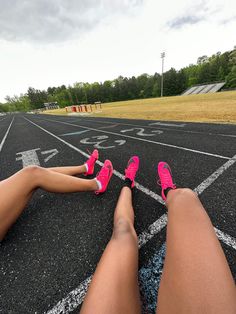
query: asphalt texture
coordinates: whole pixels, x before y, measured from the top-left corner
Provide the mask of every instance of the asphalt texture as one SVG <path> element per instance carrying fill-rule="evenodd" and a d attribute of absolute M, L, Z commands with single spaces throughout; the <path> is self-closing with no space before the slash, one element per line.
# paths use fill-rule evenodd
<path fill-rule="evenodd" d="M 140 156 L 140 168 L 136 180 L 146 188 L 160 195 L 161 191 L 156 182 L 156 174 L 157 162 L 163 160 L 170 163 L 176 186 L 195 188 L 236 154 L 236 125 L 191 123 L 81 117 L 75 116 L 67 117 L 46 115 L 15 114 L 0 117 L 0 143 L 2 142 L 13 117 L 15 118 L 0 151 L 0 180 L 4 180 L 22 168 L 23 164 L 19 153 L 34 149 L 41 167 L 49 167 L 84 164 L 86 157 L 53 136 L 53 134 L 84 152 L 91 151 L 96 147 L 99 151 L 101 160 L 110 159 L 115 169 L 123 174 L 128 160 L 134 154 Z M 107 191 L 103 196 L 97 196 L 92 192 L 64 194 L 49 193 L 42 190 L 37 190 L 21 215 L 0 245 L 0 313 L 46 313 L 95 271 L 98 262 L 111 236 L 113 213 L 123 180 L 114 175 Z M 203 192 L 200 197 L 215 227 L 236 239 L 236 200 L 235 196 L 236 184 L 236 162 L 227 169 L 211 184 Z M 137 188 L 134 192 L 135 224 L 137 234 L 141 233 L 166 212 L 166 207 Z M 141 247 L 139 254 L 139 266 L 142 276 L 153 257 L 158 258 L 166 239 L 166 227 Z M 235 248 L 220 241 L 233 275 L 236 280 L 236 252 Z M 57 154 L 47 161 L 46 157 L 56 148 Z M 78 306 L 72 313 L 79 313 L 80 305 Z M 101 167 L 96 165 L 95 174 Z M 39 125 L 41 129 L 27 120 Z"/>

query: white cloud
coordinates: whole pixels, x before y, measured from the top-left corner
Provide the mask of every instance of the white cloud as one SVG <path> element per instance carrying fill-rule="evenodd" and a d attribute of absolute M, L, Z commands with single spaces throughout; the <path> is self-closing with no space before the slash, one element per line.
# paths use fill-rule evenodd
<path fill-rule="evenodd" d="M 26 91 L 29 86 L 42 89 L 51 86 L 65 85 L 72 84 L 77 81 L 102 81 L 115 78 L 119 75 L 127 76 L 138 75 L 145 72 L 149 73 L 160 72 L 161 65 L 160 54 L 163 50 L 166 51 L 165 67 L 166 71 L 171 67 L 178 69 L 191 63 L 195 63 L 198 57 L 232 49 L 236 45 L 235 38 L 236 21 L 232 18 L 236 8 L 235 0 L 228 0 L 227 3 L 220 0 L 210 0 L 206 2 L 196 2 L 193 9 L 192 0 L 180 0 L 176 3 L 171 0 L 162 1 L 156 0 L 144 0 L 142 5 L 137 5 L 137 1 L 101 1 L 105 7 L 112 2 L 109 13 L 93 27 L 78 33 L 72 38 L 64 40 L 66 35 L 58 36 L 56 43 L 46 44 L 40 39 L 36 42 L 30 38 L 28 42 L 16 40 L 8 41 L 0 40 L 0 102 L 7 95 L 19 94 Z M 186 23 L 180 27 L 170 27 L 170 23 L 189 16 L 201 19 L 195 23 Z M 89 16 L 91 21 L 96 20 L 94 16 L 96 10 L 89 11 L 87 7 L 85 16 Z M 120 3 L 123 3 L 122 10 L 118 10 Z M 50 39 L 54 31 L 46 36 Z M 102 8 L 100 12 L 104 12 Z"/>
<path fill-rule="evenodd" d="M 42 42 L 43 43 L 60 42 L 77 37 L 85 33 L 94 28 L 106 18 L 112 16 L 125 12 L 127 13 L 138 5 L 142 4 L 143 0 L 115 0 L 111 1 L 107 0 L 55 0 L 51 1 L 43 0 L 11 0 L 11 1 L 1 1 L 0 20 L 0 38 L 10 41 Z"/>

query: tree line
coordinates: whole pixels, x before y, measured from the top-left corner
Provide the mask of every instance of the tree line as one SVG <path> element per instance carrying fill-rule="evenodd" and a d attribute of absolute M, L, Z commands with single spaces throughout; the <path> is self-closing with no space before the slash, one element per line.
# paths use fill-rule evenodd
<path fill-rule="evenodd" d="M 151 75 L 145 73 L 136 77 L 133 76 L 129 78 L 121 76 L 113 80 L 107 80 L 102 83 L 97 82 L 89 83 L 77 82 L 72 86 L 48 87 L 47 90 L 39 90 L 29 86 L 27 93 L 12 97 L 6 96 L 6 103 L 0 105 L 0 112 L 17 111 L 27 111 L 42 108 L 44 102 L 58 102 L 59 106 L 63 107 L 75 104 L 88 103 L 93 103 L 97 101 L 105 102 L 109 102 L 156 97 L 160 97 L 161 93 L 161 75 L 158 73 Z M 222 53 L 218 52 L 210 57 L 204 56 L 199 57 L 196 64 L 192 64 L 177 71 L 173 67 L 164 73 L 164 87 L 163 96 L 169 96 L 179 95 L 189 87 L 198 84 L 210 83 L 218 81 L 226 81 L 225 88 L 230 89 L 236 88 L 236 45 L 233 50 Z"/>

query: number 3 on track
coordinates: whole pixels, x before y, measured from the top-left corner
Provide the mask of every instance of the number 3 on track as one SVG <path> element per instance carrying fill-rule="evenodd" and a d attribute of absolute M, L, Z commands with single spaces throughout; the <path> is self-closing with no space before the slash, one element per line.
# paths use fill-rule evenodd
<path fill-rule="evenodd" d="M 80 141 L 83 144 L 94 144 L 93 146 L 94 148 L 103 149 L 115 148 L 116 146 L 120 146 L 125 144 L 126 142 L 126 140 L 115 140 L 114 143 L 116 145 L 108 146 L 104 146 L 104 143 L 108 141 L 109 137 L 110 136 L 104 135 L 100 135 L 102 136 L 94 136 L 89 138 L 85 138 Z"/>

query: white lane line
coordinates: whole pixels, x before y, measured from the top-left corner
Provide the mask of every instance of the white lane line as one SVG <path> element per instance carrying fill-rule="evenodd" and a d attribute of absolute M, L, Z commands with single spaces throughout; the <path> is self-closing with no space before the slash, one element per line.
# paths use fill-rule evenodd
<path fill-rule="evenodd" d="M 236 250 L 236 239 L 229 235 L 216 228 L 214 228 L 214 229 L 219 240 L 223 241 L 222 242 Z"/>
<path fill-rule="evenodd" d="M 68 294 L 67 297 L 58 302 L 53 308 L 53 309 L 47 312 L 47 314 L 66 314 L 76 309 L 83 301 L 87 291 L 89 284 L 91 280 L 92 276 L 90 276 L 84 281 L 75 289 Z M 168 215 L 164 214 L 153 223 L 144 231 L 139 235 L 138 240 L 139 244 L 139 248 L 146 244 L 150 240 L 164 228 L 167 224 L 167 216 Z M 215 228 L 216 233 L 219 239 L 227 245 L 235 249 L 236 249 L 236 239 L 230 236 Z M 28 121 L 65 144 L 88 158 L 89 155 L 67 142 L 33 122 L 25 118 Z M 155 199 L 159 202 L 163 204 L 164 203 L 160 196 L 153 192 L 136 183 L 137 188 L 140 189 L 141 186 L 143 191 L 146 195 L 149 190 L 149 196 Z M 115 170 L 114 174 L 123 180 L 124 176 L 119 172 Z M 204 186 L 205 188 L 199 189 L 198 194 L 201 194 L 210 184 Z M 210 183 L 212 184 L 223 172 L 222 172 Z M 228 167 L 224 167 L 224 171 L 230 167 L 234 163 L 231 163 Z M 96 162 L 101 166 L 104 164 L 100 162 Z M 204 182 L 208 180 L 206 179 Z"/>
<path fill-rule="evenodd" d="M 164 143 L 136 137 L 124 134 L 107 131 L 102 130 L 83 126 L 69 123 L 56 120 L 53 120 L 45 119 L 45 121 L 54 122 L 68 125 L 73 126 L 78 128 L 82 128 L 104 133 L 114 135 L 141 141 L 144 142 L 155 144 L 157 145 L 169 147 L 186 151 L 200 154 L 218 158 L 225 159 L 229 160 L 231 157 L 224 156 L 216 154 L 214 154 L 202 151 L 191 149 L 180 146 Z"/>
<path fill-rule="evenodd" d="M 70 312 L 76 309 L 83 301 L 88 289 L 88 287 L 92 279 L 92 276 L 90 276 L 82 282 L 77 288 L 73 290 L 64 298 L 55 305 L 52 309 L 47 312 L 43 313 L 50 314 L 65 314 Z"/>
<path fill-rule="evenodd" d="M 199 195 L 200 194 L 216 180 L 221 174 L 236 162 L 236 156 L 235 154 L 232 158 L 220 167 L 206 179 L 199 185 L 193 190 Z"/>
<path fill-rule="evenodd" d="M 54 134 L 35 123 L 30 120 L 26 118 L 23 119 L 25 119 L 29 122 L 42 130 L 55 138 L 60 141 L 74 150 L 78 152 L 87 158 L 88 158 L 91 156 L 78 148 L 71 144 Z M 162 200 L 161 196 L 146 188 L 137 182 L 135 182 L 135 185 L 137 189 L 141 191 L 145 194 L 153 198 L 158 201 L 160 202 L 158 203 L 164 204 L 163 200 Z M 123 180 L 125 179 L 124 175 L 119 172 L 120 171 L 114 170 L 113 173 L 118 177 Z M 95 162 L 102 167 L 105 164 L 98 160 Z"/>
<path fill-rule="evenodd" d="M 90 132 L 90 130 L 81 130 L 83 131 L 79 131 L 70 133 L 61 134 L 60 136 L 69 136 L 78 135 L 88 132 Z"/>
<path fill-rule="evenodd" d="M 1 153 L 2 149 L 7 137 L 11 127 L 14 120 L 14 116 L 4 136 L 0 145 L 0 151 Z"/>
<path fill-rule="evenodd" d="M 170 131 L 174 131 L 182 133 L 198 134 L 214 136 L 231 137 L 233 138 L 236 137 L 236 135 L 230 134 L 225 134 L 208 132 L 194 131 L 190 130 L 178 129 L 170 128 L 166 127 L 158 126 L 158 129 L 160 129 Z M 89 122 L 107 124 L 112 124 L 116 122 L 111 122 L 98 120 L 95 117 L 92 121 L 92 119 L 80 119 L 69 121 L 72 123 L 81 121 L 84 122 Z M 157 129 L 156 127 L 150 125 L 139 125 L 131 123 L 118 123 L 117 121 L 117 126 L 122 125 L 132 126 L 149 128 L 153 129 Z M 148 121 L 147 119 L 146 121 Z"/>
<path fill-rule="evenodd" d="M 143 231 L 140 235 L 139 233 L 138 240 L 139 248 L 141 248 L 143 246 L 157 234 L 167 225 L 167 214 L 163 214 L 163 215 L 148 227 L 147 230 Z"/>
<path fill-rule="evenodd" d="M 99 127 L 99 129 L 104 129 L 113 128 L 118 126 L 118 124 L 111 124 L 113 125 Z"/>
<path fill-rule="evenodd" d="M 236 135 L 222 134 L 217 134 L 217 135 L 225 137 L 229 137 L 236 138 Z M 209 133 L 211 134 L 209 135 L 215 135 L 213 134 Z"/>
<path fill-rule="evenodd" d="M 154 125 L 166 126 L 175 127 L 182 127 L 180 128 L 185 127 L 186 124 L 177 124 L 165 123 L 159 122 L 156 122 L 148 124 L 151 126 Z"/>

